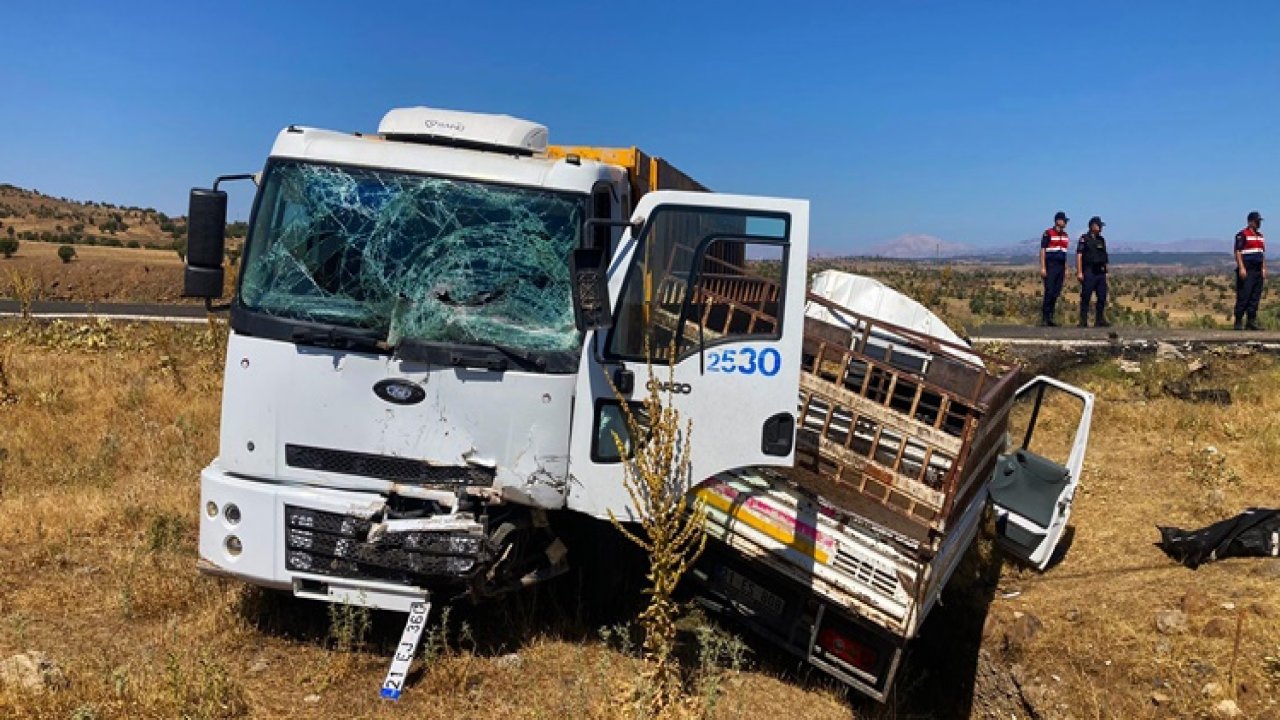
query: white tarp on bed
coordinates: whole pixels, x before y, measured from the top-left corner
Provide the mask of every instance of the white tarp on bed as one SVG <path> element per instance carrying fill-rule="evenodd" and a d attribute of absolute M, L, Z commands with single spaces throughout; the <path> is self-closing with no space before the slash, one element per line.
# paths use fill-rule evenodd
<path fill-rule="evenodd" d="M 811 292 L 859 314 L 916 331 L 937 339 L 967 346 L 967 342 L 957 334 L 942 320 L 920 303 L 872 278 L 835 270 L 826 270 L 816 274 L 811 283 Z M 822 305 L 810 302 L 806 307 L 806 316 L 825 322 L 846 327 L 857 327 L 856 318 L 840 317 Z M 947 354 L 981 365 L 979 357 L 946 347 Z M 877 339 L 895 345 L 895 353 L 900 352 L 893 340 L 904 340 L 885 333 Z"/>

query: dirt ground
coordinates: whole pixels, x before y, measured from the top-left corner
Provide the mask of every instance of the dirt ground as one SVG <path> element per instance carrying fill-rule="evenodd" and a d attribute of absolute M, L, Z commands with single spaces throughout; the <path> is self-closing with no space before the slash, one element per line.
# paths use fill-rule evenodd
<path fill-rule="evenodd" d="M 54 663 L 41 693 L 0 686 L 0 718 L 309 717 L 626 718 L 641 665 L 628 641 L 607 627 L 632 611 L 624 600 L 587 601 L 593 577 L 575 576 L 566 586 L 475 609 L 456 608 L 444 631 L 437 616 L 425 654 L 402 701 L 391 705 L 376 696 L 401 619 L 391 614 L 361 615 L 202 576 L 195 571 L 198 470 L 216 453 L 224 328 L 137 327 L 107 324 L 0 324 L 0 660 L 35 650 Z M 1189 378 L 1186 362 L 1147 363 L 1131 375 L 1108 360 L 1067 370 L 1064 377 L 1099 394 L 1089 455 L 1073 516 L 1074 538 L 1062 561 L 1043 575 L 1022 570 L 979 543 L 913 647 L 887 706 L 855 700 L 757 644 L 745 651 L 747 669 L 735 669 L 743 652 L 733 640 L 687 637 L 688 717 L 751 718 L 1108 718 L 1207 717 L 1222 700 L 1234 700 L 1246 718 L 1280 718 L 1280 559 L 1234 559 L 1188 571 L 1155 549 L 1156 524 L 1196 527 L 1255 505 L 1273 505 L 1280 435 L 1280 368 L 1271 356 L 1222 353 Z M 1233 405 L 1197 405 L 1169 397 L 1161 390 L 1169 380 L 1231 391 Z M 1067 419 L 1050 412 L 1042 431 L 1051 440 L 1067 432 Z"/>
<path fill-rule="evenodd" d="M 19 298 L 29 293 L 31 300 L 67 300 L 87 302 L 182 302 L 183 262 L 173 250 L 92 246 L 75 245 L 76 259 L 64 264 L 57 256 L 58 244 L 23 241 L 17 254 L 7 259 L 0 259 L 0 297 Z"/>

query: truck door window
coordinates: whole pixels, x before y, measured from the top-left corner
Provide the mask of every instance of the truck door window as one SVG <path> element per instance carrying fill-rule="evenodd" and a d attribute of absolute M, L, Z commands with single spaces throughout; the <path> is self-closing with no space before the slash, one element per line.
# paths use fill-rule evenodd
<path fill-rule="evenodd" d="M 670 362 L 673 347 L 679 360 L 705 346 L 746 337 L 780 337 L 781 299 L 784 295 L 785 263 L 789 221 L 787 217 L 758 215 L 719 209 L 658 208 L 650 217 L 637 245 L 615 312 L 615 322 L 608 344 L 610 355 L 623 360 Z"/>
<path fill-rule="evenodd" d="M 779 337 L 785 256 L 785 247 L 733 238 L 714 239 L 705 249 L 699 262 L 692 291 L 687 303 L 684 328 L 680 342 L 681 357 L 696 352 L 701 348 L 749 338 L 772 339 Z"/>
<path fill-rule="evenodd" d="M 1056 387 L 1046 385 L 1039 388 L 1040 392 L 1029 392 L 1017 398 L 1009 411 L 1008 432 L 1014 445 L 1060 465 L 1066 466 L 1072 449 L 1076 429 L 1080 421 L 1084 408 L 1082 400 Z"/>
<path fill-rule="evenodd" d="M 647 439 L 649 420 L 644 403 L 628 402 L 626 411 L 618 401 L 600 400 L 596 404 L 591 457 L 594 462 L 612 463 L 621 461 L 624 456 L 630 458 L 637 446 L 627 419 L 627 411 L 646 435 L 639 440 L 641 447 Z M 622 447 L 620 453 L 619 442 Z"/>

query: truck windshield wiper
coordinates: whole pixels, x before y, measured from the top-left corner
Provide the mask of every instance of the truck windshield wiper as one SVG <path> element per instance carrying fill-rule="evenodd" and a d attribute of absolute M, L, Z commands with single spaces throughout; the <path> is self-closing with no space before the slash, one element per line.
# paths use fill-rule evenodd
<path fill-rule="evenodd" d="M 473 345 L 422 341 L 405 337 L 395 348 L 396 356 L 406 361 L 448 366 L 475 368 L 497 371 L 505 371 L 512 365 L 541 372 L 546 370 L 547 360 L 538 354 L 492 343 L 483 343 Z"/>
<path fill-rule="evenodd" d="M 547 361 L 543 355 L 510 347 L 504 345 L 493 343 L 487 343 L 482 346 L 494 349 L 528 369 L 534 369 L 540 371 L 546 371 Z"/>
<path fill-rule="evenodd" d="M 371 336 L 335 326 L 328 326 L 324 328 L 298 328 L 293 330 L 290 337 L 291 341 L 302 344 L 338 349 L 351 350 L 364 350 L 378 352 L 385 352 L 390 349 L 386 344 Z"/>
<path fill-rule="evenodd" d="M 483 343 L 481 347 L 492 348 L 527 369 L 558 374 L 577 372 L 580 355 L 579 351 L 558 351 L 526 350 L 495 343 Z"/>

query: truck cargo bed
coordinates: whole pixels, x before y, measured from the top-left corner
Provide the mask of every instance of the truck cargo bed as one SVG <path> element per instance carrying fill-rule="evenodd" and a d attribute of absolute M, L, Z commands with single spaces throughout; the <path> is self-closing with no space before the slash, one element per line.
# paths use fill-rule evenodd
<path fill-rule="evenodd" d="M 925 552 L 936 551 L 937 542 L 989 478 L 1002 448 L 1018 372 L 1014 365 L 926 335 L 853 312 L 812 293 L 808 300 L 836 323 L 812 317 L 806 318 L 804 359 L 800 385 L 800 414 L 795 467 L 786 472 L 800 486 L 817 494 L 855 520 L 879 525 L 905 538 Z"/>
<path fill-rule="evenodd" d="M 1003 442 L 1019 369 L 1011 363 L 981 355 L 968 347 L 861 314 L 810 291 L 806 313 L 794 466 L 783 471 L 796 485 L 818 496 L 848 522 L 874 526 L 900 539 L 915 552 L 933 553 L 954 519 L 989 479 Z M 735 329 L 775 326 L 780 290 L 777 282 L 754 271 L 748 263 L 718 257 L 710 260 L 715 273 L 688 289 L 687 279 L 668 270 L 656 289 L 652 312 L 662 360 L 665 346 L 710 342 Z M 696 331 L 682 318 L 696 313 L 701 319 Z M 669 295 L 690 300 L 686 307 L 664 301 Z"/>

